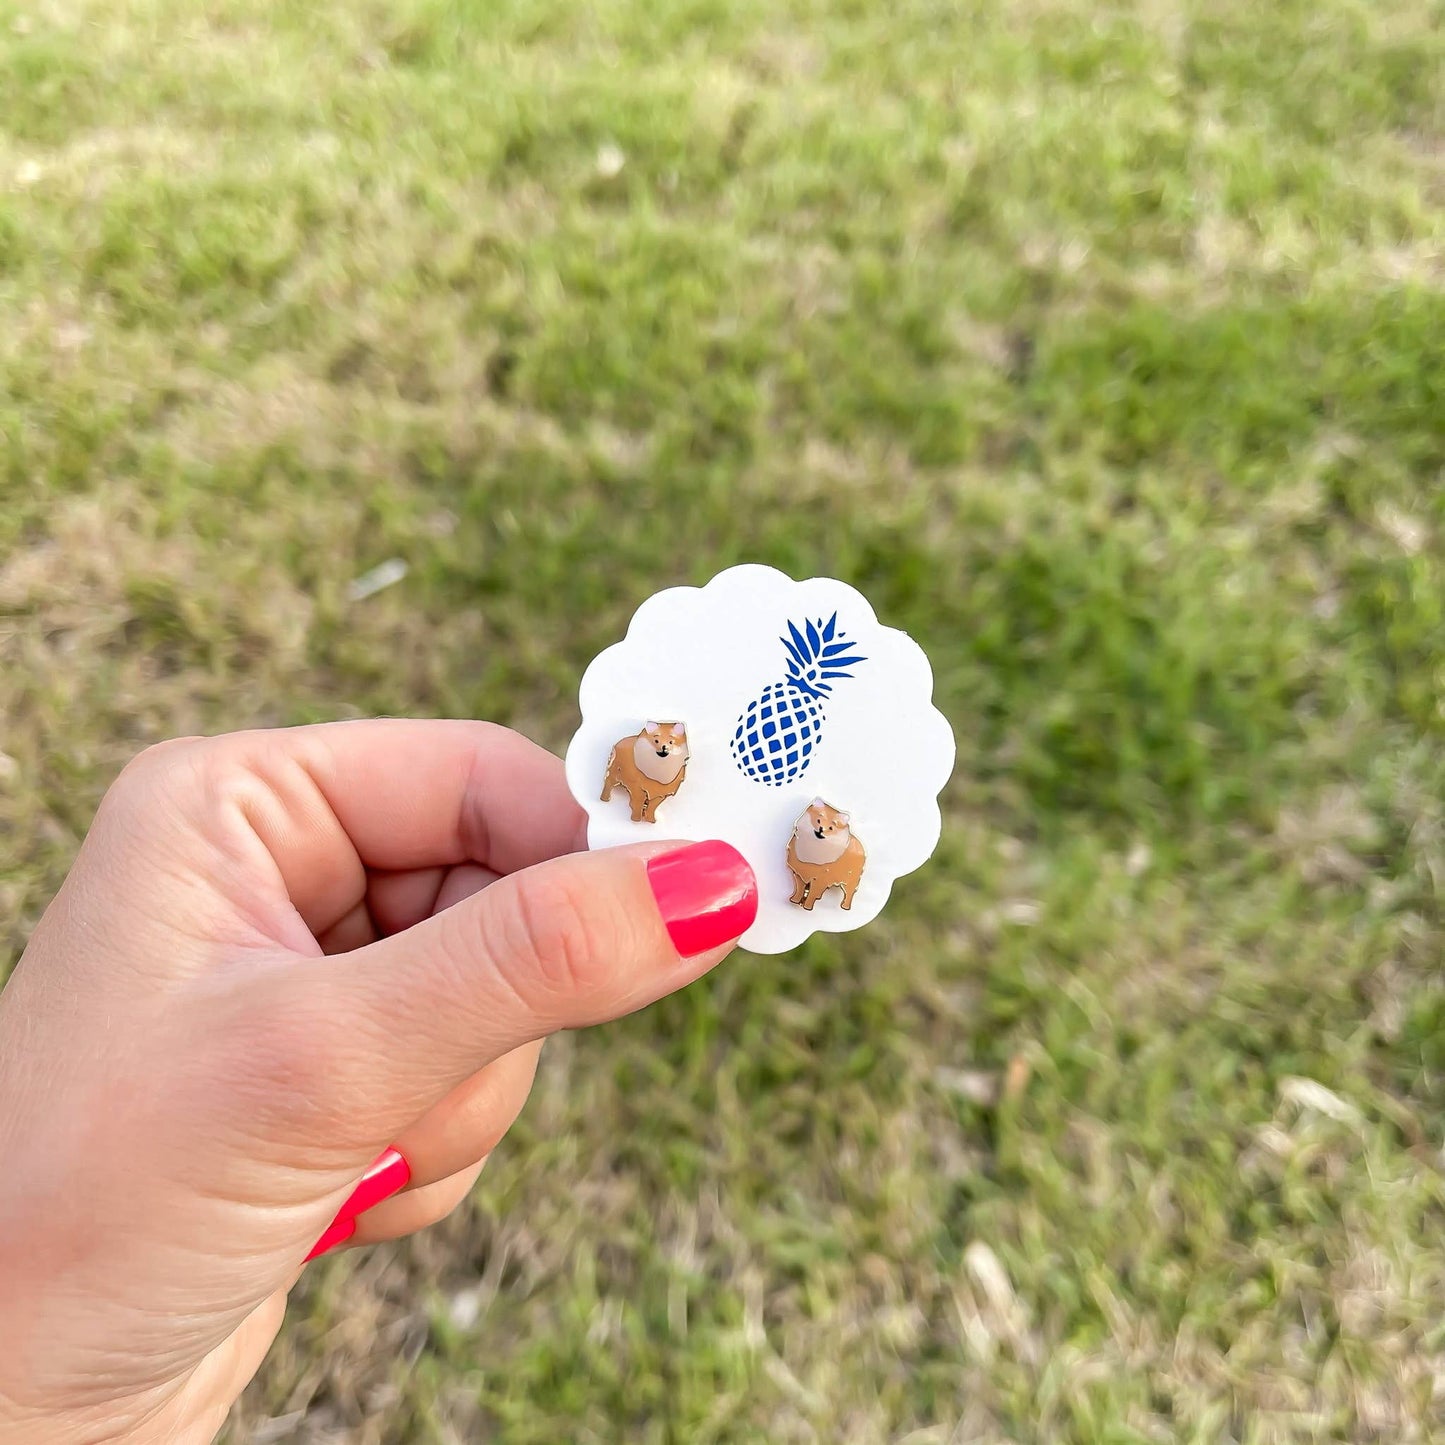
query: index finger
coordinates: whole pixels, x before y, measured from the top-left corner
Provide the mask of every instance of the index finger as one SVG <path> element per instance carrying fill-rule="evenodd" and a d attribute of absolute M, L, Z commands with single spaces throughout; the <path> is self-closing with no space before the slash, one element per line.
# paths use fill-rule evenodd
<path fill-rule="evenodd" d="M 246 735 L 278 742 L 308 773 L 366 868 L 392 871 L 472 861 L 504 874 L 586 847 L 586 816 L 567 790 L 562 760 L 520 734 L 492 723 L 456 720 L 375 719 L 324 724 Z"/>
<path fill-rule="evenodd" d="M 192 805 L 213 821 L 217 794 L 239 804 L 223 814 L 244 819 L 245 830 L 260 846 L 252 896 L 284 901 L 268 891 L 272 881 L 313 934 L 319 937 L 364 900 L 369 877 L 378 872 L 397 873 L 475 863 L 501 875 L 586 847 L 585 815 L 567 790 L 562 761 L 513 731 L 491 724 L 465 721 L 379 719 L 240 733 L 203 741 L 193 755 L 213 785 L 188 790 Z"/>

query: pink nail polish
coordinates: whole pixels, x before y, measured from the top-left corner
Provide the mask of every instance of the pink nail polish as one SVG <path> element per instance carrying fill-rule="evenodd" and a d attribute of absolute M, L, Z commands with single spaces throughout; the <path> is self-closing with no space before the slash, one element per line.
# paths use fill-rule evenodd
<path fill-rule="evenodd" d="M 400 1191 L 409 1182 L 411 1170 L 408 1162 L 396 1149 L 390 1148 L 383 1152 L 368 1168 L 351 1194 L 339 1209 L 337 1219 L 353 1218 Z"/>
<path fill-rule="evenodd" d="M 718 840 L 700 842 L 651 858 L 647 865 L 649 881 L 672 942 L 682 956 L 691 957 L 738 938 L 754 921 L 759 906 L 756 878 L 743 855 L 728 843 Z"/>
<path fill-rule="evenodd" d="M 306 1257 L 308 1261 L 315 1258 L 351 1238 L 356 1232 L 358 1216 L 401 1190 L 410 1181 L 410 1166 L 402 1154 L 393 1148 L 383 1152 L 368 1168 L 329 1226 Z"/>
<path fill-rule="evenodd" d="M 324 1254 L 351 1238 L 355 1233 L 357 1227 L 355 1217 L 347 1216 L 336 1219 L 320 1237 L 305 1258 L 306 1263 Z"/>

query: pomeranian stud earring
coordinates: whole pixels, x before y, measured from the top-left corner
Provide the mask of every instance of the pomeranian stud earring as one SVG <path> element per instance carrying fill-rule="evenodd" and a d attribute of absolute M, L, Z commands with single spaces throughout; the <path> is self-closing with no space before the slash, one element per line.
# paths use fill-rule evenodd
<path fill-rule="evenodd" d="M 787 865 L 795 880 L 791 902 L 811 911 L 818 900 L 828 889 L 835 887 L 842 889 L 841 908 L 850 910 L 866 863 L 866 853 L 860 840 L 851 832 L 851 815 L 834 808 L 816 796 L 797 821 L 787 849 Z"/>
<path fill-rule="evenodd" d="M 631 807 L 631 821 L 656 823 L 656 806 L 677 793 L 685 778 L 689 754 L 685 723 L 648 721 L 638 733 L 620 739 L 613 747 L 609 756 L 601 797 L 601 801 L 608 802 L 619 785 L 627 792 Z"/>

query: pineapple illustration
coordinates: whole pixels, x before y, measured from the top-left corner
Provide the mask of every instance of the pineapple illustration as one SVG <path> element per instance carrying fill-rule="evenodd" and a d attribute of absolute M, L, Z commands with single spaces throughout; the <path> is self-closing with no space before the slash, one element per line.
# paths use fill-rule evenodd
<path fill-rule="evenodd" d="M 738 719 L 731 745 L 739 769 L 753 780 L 778 787 L 794 781 L 807 769 L 820 739 L 825 718 L 824 704 L 831 695 L 833 680 L 855 675 L 845 669 L 866 660 L 837 628 L 837 612 L 827 620 L 804 621 L 802 629 L 790 620 L 787 624 L 789 636 L 779 638 L 787 652 L 787 676 L 768 684 Z"/>

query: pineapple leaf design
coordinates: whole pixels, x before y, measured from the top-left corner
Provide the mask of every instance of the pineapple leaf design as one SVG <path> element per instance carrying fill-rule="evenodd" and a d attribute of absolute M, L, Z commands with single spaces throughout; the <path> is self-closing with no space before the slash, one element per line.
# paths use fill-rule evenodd
<path fill-rule="evenodd" d="M 779 638 L 785 650 L 785 676 L 767 685 L 738 718 L 730 745 L 738 767 L 746 776 L 768 785 L 781 786 L 795 780 L 806 770 L 821 739 L 825 715 L 823 705 L 831 695 L 835 680 L 854 677 L 853 667 L 867 660 L 837 626 L 837 612 L 827 619 L 787 621 L 787 635 Z"/>

